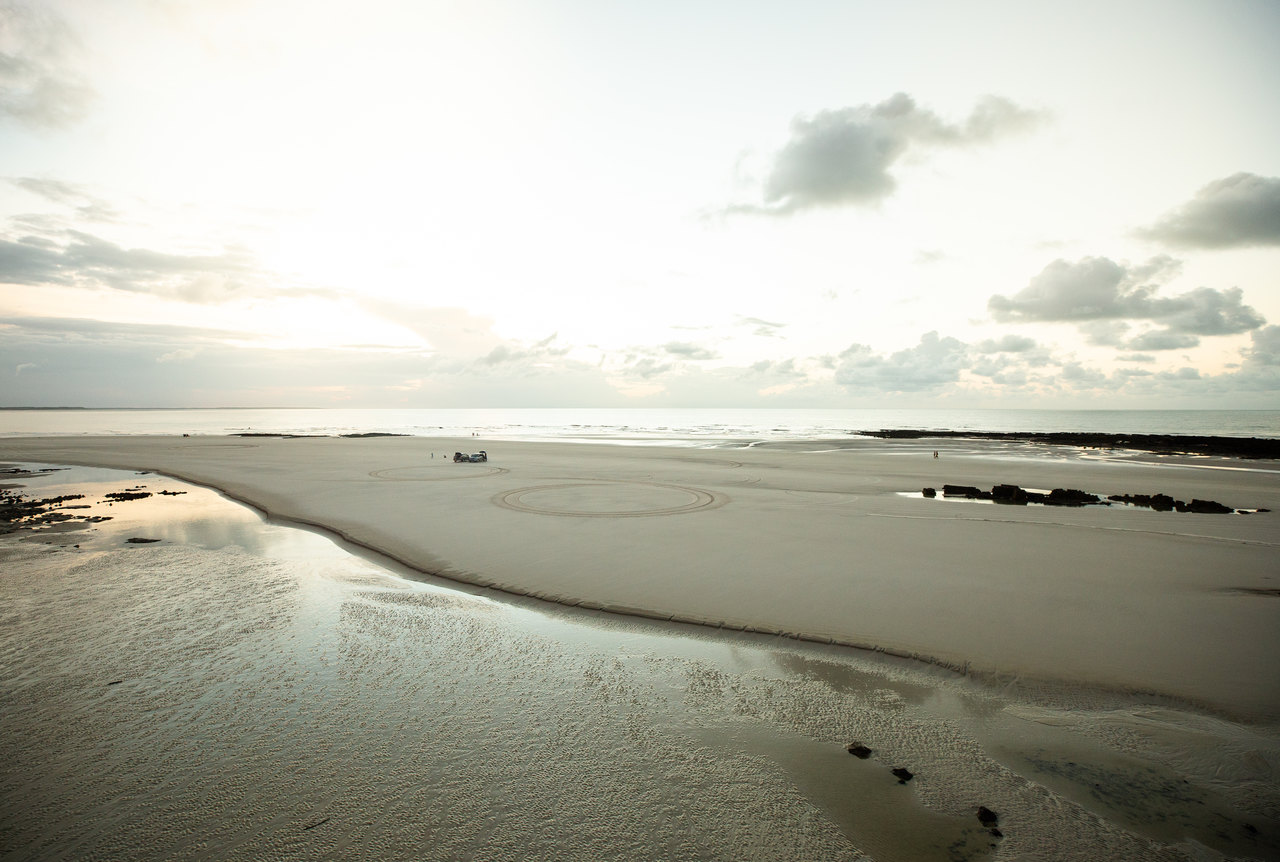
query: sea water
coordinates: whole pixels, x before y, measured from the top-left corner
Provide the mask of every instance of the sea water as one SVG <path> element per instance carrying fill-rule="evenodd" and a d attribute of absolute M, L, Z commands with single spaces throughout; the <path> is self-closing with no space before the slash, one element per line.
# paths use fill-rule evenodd
<path fill-rule="evenodd" d="M 571 439 L 615 443 L 676 443 L 710 445 L 725 440 L 832 439 L 885 429 L 1015 432 L 1073 432 L 1196 435 L 1280 438 L 1280 410 L 1154 410 L 852 409 L 572 408 L 247 409 L 212 408 L 208 409 L 126 409 L 0 410 L 0 436 L 135 434 L 215 434 L 258 433 L 321 434 L 380 433 L 446 437 L 475 436 L 493 439 Z"/>

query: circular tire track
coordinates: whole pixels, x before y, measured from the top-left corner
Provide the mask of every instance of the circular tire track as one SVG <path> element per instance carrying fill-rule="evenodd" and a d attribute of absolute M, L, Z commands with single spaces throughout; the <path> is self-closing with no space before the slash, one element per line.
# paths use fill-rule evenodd
<path fill-rule="evenodd" d="M 369 472 L 369 476 L 376 479 L 391 481 L 415 481 L 422 482 L 480 478 L 497 475 L 509 472 L 507 468 L 495 467 L 488 467 L 481 472 L 464 468 L 450 475 L 394 475 L 415 471 L 429 470 L 436 472 L 439 468 L 428 465 L 411 465 L 409 466 L 385 468 Z"/>
<path fill-rule="evenodd" d="M 536 514 L 566 517 L 616 518 L 661 516 L 681 514 L 718 507 L 728 502 L 728 498 L 702 489 L 678 485 L 647 482 L 621 482 L 587 481 L 525 487 L 497 494 L 490 499 L 495 505 L 512 510 Z M 524 498 L 542 492 L 553 492 L 576 488 L 607 488 L 621 486 L 676 492 L 686 497 L 689 502 L 679 505 L 605 511 L 597 511 L 540 506 L 533 502 L 526 502 Z"/>

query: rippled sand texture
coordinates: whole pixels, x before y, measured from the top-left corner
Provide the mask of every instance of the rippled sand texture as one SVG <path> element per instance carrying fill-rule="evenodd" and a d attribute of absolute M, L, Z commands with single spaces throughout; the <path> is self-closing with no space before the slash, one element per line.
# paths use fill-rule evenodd
<path fill-rule="evenodd" d="M 696 643 L 657 652 L 641 631 L 576 641 L 552 621 L 539 627 L 502 605 L 382 578 L 372 569 L 286 565 L 236 550 L 209 551 L 175 545 L 88 552 L 7 542 L 4 552 L 0 852 L 13 859 L 281 859 L 360 858 L 469 859 L 859 859 L 978 859 L 995 843 L 1011 858 L 1186 859 L 1185 849 L 1153 843 L 1028 780 L 989 757 L 964 722 L 929 712 L 937 679 L 782 650 L 774 667 L 760 647 L 742 645 L 706 659 Z M 1187 814 L 1136 783 L 1113 791 L 1160 813 Z M 973 817 L 979 803 L 999 811 L 1005 838 L 993 839 Z M 845 754 L 843 740 L 868 740 L 878 753 L 866 762 Z M 1239 816 L 1213 824 L 1247 847 Z M 910 786 L 897 785 L 888 770 L 901 763 L 918 773 Z M 1106 758 L 1091 767 L 1107 776 Z"/>
<path fill-rule="evenodd" d="M 941 459 L 931 458 L 931 445 L 871 441 L 711 450 L 412 438 L 111 438 L 0 439 L 2 457 L 153 469 L 212 485 L 279 516 L 327 527 L 429 573 L 568 604 L 885 649 L 998 679 L 1101 686 L 1167 695 L 1242 717 L 1280 719 L 1280 607 L 1276 561 L 1280 543 L 1280 482 L 1275 463 L 1218 463 L 1203 459 L 1086 460 L 1049 449 L 994 443 L 943 447 Z M 995 507 L 906 498 L 900 494 L 946 483 L 990 485 L 1007 482 L 1033 488 L 1069 487 L 1104 493 L 1166 493 L 1276 511 L 1254 515 L 1198 515 L 1115 508 Z M 445 455 L 485 446 L 489 463 L 455 465 Z"/>
<path fill-rule="evenodd" d="M 6 859 L 803 859 L 956 860 L 985 858 L 1202 860 L 1223 853 L 1278 858 L 1280 742 L 1275 730 L 1096 692 L 1027 699 L 927 666 L 830 647 L 490 599 L 397 578 L 309 533 L 264 523 L 210 492 L 154 477 L 75 470 L 24 480 L 44 483 L 48 496 L 80 490 L 107 521 L 0 538 L 0 856 Z M 180 494 L 111 505 L 103 493 L 127 485 Z M 981 826 L 979 805 L 998 812 L 1001 838 Z M 874 750 L 865 761 L 844 751 L 856 739 Z M 910 785 L 897 783 L 894 766 L 914 772 Z"/>

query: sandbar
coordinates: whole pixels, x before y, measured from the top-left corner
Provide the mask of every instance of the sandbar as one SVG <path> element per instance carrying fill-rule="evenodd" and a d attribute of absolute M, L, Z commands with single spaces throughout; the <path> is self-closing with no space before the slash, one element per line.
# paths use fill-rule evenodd
<path fill-rule="evenodd" d="M 407 437 L 359 438 L 109 437 L 0 438 L 0 458 L 14 461 L 77 464 L 155 471 L 219 489 L 278 518 L 321 527 L 432 576 L 591 609 L 852 646 L 913 657 L 1012 686 L 1088 686 L 1177 700 L 1240 718 L 1272 722 L 1280 716 L 1280 610 L 1276 561 L 1280 537 L 1280 466 L 1273 462 L 1167 456 L 1085 457 L 1078 451 L 987 441 L 948 441 L 937 459 L 920 441 L 809 441 L 738 448 L 701 448 Z M 1100 493 L 1168 493 L 1183 499 L 1213 499 L 1257 514 L 1205 515 L 1116 507 L 1009 507 L 918 498 L 919 489 L 948 483 L 1082 489 Z M 485 463 L 452 463 L 455 449 L 489 452 Z"/>

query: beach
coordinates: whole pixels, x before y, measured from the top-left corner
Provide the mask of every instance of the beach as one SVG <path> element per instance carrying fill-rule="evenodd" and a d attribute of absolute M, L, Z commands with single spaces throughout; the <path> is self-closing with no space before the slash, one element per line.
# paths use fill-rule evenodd
<path fill-rule="evenodd" d="M 456 858 L 484 847 L 499 859 L 577 843 L 578 857 L 666 858 L 673 853 L 718 858 L 934 858 L 899 835 L 884 837 L 832 814 L 830 775 L 810 768 L 776 771 L 781 761 L 859 763 L 842 746 L 860 738 L 876 750 L 862 778 L 843 788 L 878 820 L 905 823 L 922 810 L 951 820 L 914 828 L 965 845 L 964 858 L 1192 858 L 1196 852 L 1275 858 L 1269 830 L 1280 811 L 1280 694 L 1276 546 L 1280 492 L 1274 463 L 950 441 L 937 454 L 929 441 L 810 441 L 735 448 L 620 446 L 433 438 L 129 436 L 0 439 L 0 458 L 14 463 L 79 464 L 158 473 L 214 488 L 281 521 L 319 527 L 429 583 L 441 578 L 466 588 L 451 598 L 367 572 L 309 579 L 232 550 L 203 551 L 176 543 L 92 549 L 67 531 L 53 545 L 10 544 L 6 559 L 8 720 L 23 714 L 28 792 L 94 773 L 99 798 L 149 759 L 100 746 L 42 756 L 77 714 L 88 742 L 124 725 L 135 741 L 164 739 L 170 771 L 199 761 L 232 790 L 211 803 L 241 825 L 211 845 L 186 837 L 176 858 L 234 858 L 266 845 L 287 858 L 320 858 L 345 846 L 420 846 L 424 836 L 389 825 L 412 808 L 442 843 L 427 858 Z M 1220 502 L 1242 513 L 1210 515 L 1122 506 L 1007 506 L 942 497 L 946 484 L 1155 494 Z M 515 628 L 501 617 L 544 605 L 622 632 L 621 641 L 564 644 L 565 636 Z M 658 632 L 738 653 L 768 654 L 771 669 L 623 645 Z M 312 787 L 288 804 L 267 804 L 251 786 L 262 763 Z M 209 827 L 189 793 L 208 784 L 188 777 L 159 791 L 195 834 Z M 911 797 L 884 802 L 888 767 L 912 764 Z M 164 840 L 121 818 L 118 827 L 161 859 Z M 979 804 L 1001 812 L 1000 837 L 990 841 L 972 814 Z M 80 811 L 92 846 L 110 846 L 100 820 Z M 1230 829 L 1182 817 L 1186 807 L 1214 811 Z M 454 464 L 453 452 L 482 450 L 489 460 Z M 1204 850 L 1215 827 L 1239 841 Z M 391 795 L 395 816 L 364 822 Z M 355 830 L 345 839 L 324 832 L 331 821 Z M 671 826 L 635 822 L 635 806 Z M 788 826 L 768 839 L 751 823 Z M 593 789 L 549 804 L 567 786 Z M 688 809 L 690 794 L 704 794 L 704 811 Z M 85 766 L 102 753 L 115 767 Z"/>
<path fill-rule="evenodd" d="M 1275 561 L 1280 538 L 1280 477 L 1271 462 L 1141 457 L 1088 460 L 1066 452 L 984 443 L 948 444 L 936 460 L 930 442 L 801 443 L 739 449 L 691 449 L 501 442 L 485 463 L 453 463 L 453 452 L 483 448 L 484 441 L 445 438 L 107 437 L 3 440 L 0 457 L 152 470 L 216 488 L 275 516 L 322 527 L 430 575 L 569 605 L 880 649 L 986 675 L 1043 683 L 1079 683 L 1172 696 L 1245 717 L 1280 719 L 1280 619 L 1272 591 L 1280 587 Z M 1012 507 L 903 496 L 946 483 L 989 487 L 1000 483 L 1112 493 L 1166 493 L 1178 499 L 1213 499 L 1237 509 L 1272 509 L 1255 515 L 1200 515 L 1118 507 Z"/>

